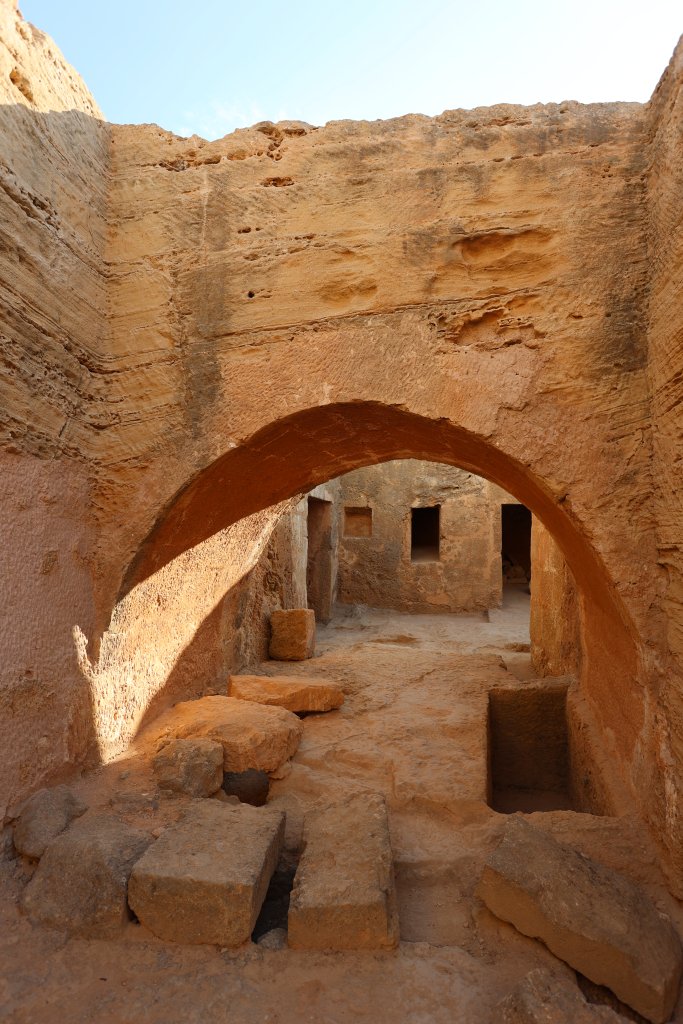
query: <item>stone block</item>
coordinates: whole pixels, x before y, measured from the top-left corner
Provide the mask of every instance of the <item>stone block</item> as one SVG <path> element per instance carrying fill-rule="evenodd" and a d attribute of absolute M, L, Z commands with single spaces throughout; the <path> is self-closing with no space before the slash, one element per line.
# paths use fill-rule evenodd
<path fill-rule="evenodd" d="M 269 652 L 271 659 L 290 661 L 306 660 L 313 656 L 315 648 L 315 612 L 311 609 L 274 610 L 271 615 L 271 635 Z"/>
<path fill-rule="evenodd" d="M 229 696 L 270 706 L 279 706 L 293 712 L 324 712 L 339 708 L 344 700 L 344 692 L 338 683 L 325 680 L 291 676 L 270 677 L 251 675 L 229 675 Z"/>
<path fill-rule="evenodd" d="M 161 715 L 146 734 L 146 738 L 160 740 L 172 738 L 205 737 L 220 743 L 223 748 L 225 771 L 240 772 L 250 768 L 272 772 L 292 757 L 298 747 L 303 730 L 302 722 L 292 713 L 283 708 L 266 706 L 225 696 L 208 696 L 201 699 L 179 703 Z"/>
<path fill-rule="evenodd" d="M 513 924 L 523 934 L 542 940 L 554 954 L 597 984 L 608 987 L 623 1002 L 655 1024 L 668 1020 L 677 998 L 683 963 L 680 941 L 669 920 L 659 913 L 647 895 L 623 876 L 595 862 L 519 818 L 510 819 L 502 842 L 486 863 L 477 893 L 490 910 L 498 917 Z"/>
<path fill-rule="evenodd" d="M 188 794 L 197 797 L 208 797 L 219 789 L 223 780 L 223 767 L 224 755 L 222 746 L 218 741 L 205 738 L 173 739 L 155 758 L 153 764 L 155 776 L 161 789 Z"/>
<path fill-rule="evenodd" d="M 270 808 L 255 808 L 245 804 L 231 805 L 215 801 L 201 801 L 191 805 L 179 823 L 168 828 L 134 867 L 129 886 L 129 903 L 141 922 L 159 937 L 168 941 L 191 944 L 215 944 L 234 948 L 249 940 L 278 859 L 284 833 L 284 813 Z"/>
<path fill-rule="evenodd" d="M 49 844 L 64 831 L 73 819 L 82 815 L 87 809 L 86 804 L 79 800 L 67 785 L 59 785 L 54 787 L 38 790 L 23 804 L 14 827 L 14 844 L 17 851 L 24 856 L 35 859 L 40 858 Z"/>
<path fill-rule="evenodd" d="M 114 937 L 128 917 L 127 904 L 127 886 L 131 869 L 152 841 L 150 836 L 113 818 L 95 817 L 78 821 L 54 840 L 47 848 L 33 877 L 24 891 L 22 906 L 32 921 L 84 937 Z"/>
<path fill-rule="evenodd" d="M 495 1019 L 503 1024 L 623 1024 L 624 1018 L 606 1006 L 595 1005 L 587 1002 L 575 981 L 570 978 L 561 979 L 546 969 L 539 968 L 530 972 L 516 988 L 498 1006 Z"/>
<path fill-rule="evenodd" d="M 392 857 L 385 802 L 376 794 L 355 794 L 343 804 L 335 804 L 306 816 L 304 827 L 304 849 L 295 878 L 288 912 L 288 942 L 291 947 L 301 949 L 331 950 L 389 949 L 397 945 L 399 937 Z"/>

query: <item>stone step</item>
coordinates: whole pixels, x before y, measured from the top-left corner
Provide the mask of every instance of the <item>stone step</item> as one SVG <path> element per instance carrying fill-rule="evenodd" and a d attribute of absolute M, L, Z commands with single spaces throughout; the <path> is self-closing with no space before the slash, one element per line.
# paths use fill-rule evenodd
<path fill-rule="evenodd" d="M 215 801 L 192 802 L 179 823 L 166 829 L 156 842 L 134 866 L 129 883 L 129 903 L 142 924 L 160 938 L 168 941 L 190 944 L 215 944 L 226 947 L 238 947 L 249 940 L 278 860 L 284 834 L 285 813 L 267 807 L 256 808 L 246 804 L 230 805 Z"/>
<path fill-rule="evenodd" d="M 340 684 L 325 679 L 290 676 L 271 677 L 254 675 L 229 675 L 228 694 L 238 699 L 254 702 L 265 705 L 282 707 L 292 712 L 325 712 L 339 708 L 344 703 L 344 693 Z"/>
<path fill-rule="evenodd" d="M 306 816 L 304 826 L 304 849 L 294 882 L 288 916 L 288 942 L 291 948 L 317 950 L 389 949 L 396 946 L 399 938 L 395 888 L 386 808 L 383 798 L 374 794 L 358 794 L 349 797 L 343 804 L 334 804 Z"/>
<path fill-rule="evenodd" d="M 295 714 L 281 707 L 271 707 L 226 696 L 215 695 L 180 703 L 162 714 L 145 733 L 145 739 L 160 744 L 169 740 L 203 736 L 218 742 L 224 747 L 224 771 L 240 772 L 253 768 L 270 772 L 276 770 L 296 752 L 303 732 L 302 724 Z"/>
<path fill-rule="evenodd" d="M 488 908 L 500 918 L 513 924 L 522 934 L 542 940 L 554 954 L 595 983 L 610 988 L 618 998 L 654 1024 L 667 1022 L 677 998 L 683 964 L 681 943 L 669 919 L 660 914 L 647 895 L 624 876 L 593 861 L 520 818 L 509 820 L 502 843 L 487 861 L 477 892 Z"/>

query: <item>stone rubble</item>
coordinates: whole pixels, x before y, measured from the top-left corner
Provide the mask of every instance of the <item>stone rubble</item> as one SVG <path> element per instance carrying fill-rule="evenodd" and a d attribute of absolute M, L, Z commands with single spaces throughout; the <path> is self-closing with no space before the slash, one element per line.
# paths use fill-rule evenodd
<path fill-rule="evenodd" d="M 129 886 L 129 902 L 141 923 L 160 938 L 173 942 L 196 944 L 210 943 L 229 948 L 237 947 L 249 940 L 278 859 L 284 833 L 284 813 L 268 808 L 257 809 L 245 804 L 234 806 L 215 801 L 192 802 L 179 823 L 168 828 L 134 866 Z"/>
<path fill-rule="evenodd" d="M 229 696 L 270 706 L 279 706 L 296 713 L 309 712 L 325 712 L 339 708 L 344 703 L 344 692 L 340 684 L 331 681 L 306 677 L 284 676 L 230 675 L 228 690 Z"/>
<path fill-rule="evenodd" d="M 665 1024 L 677 999 L 683 965 L 683 950 L 669 919 L 660 914 L 646 894 L 623 875 L 604 867 L 515 815 L 507 824 L 502 842 L 487 860 L 477 893 L 492 913 L 515 926 L 523 934 L 542 940 L 554 954 L 595 983 L 610 988 L 619 999 L 655 1024 Z"/>
<path fill-rule="evenodd" d="M 315 612 L 310 609 L 274 610 L 271 615 L 271 636 L 269 650 L 270 657 L 275 660 L 294 661 L 305 660 L 313 657 L 315 649 Z"/>
<path fill-rule="evenodd" d="M 220 788 L 223 780 L 223 767 L 224 755 L 222 745 L 217 741 L 205 738 L 174 739 L 158 753 L 153 762 L 154 772 L 160 789 L 200 797 L 209 797 Z"/>
<path fill-rule="evenodd" d="M 14 846 L 20 854 L 33 859 L 40 858 L 49 844 L 67 827 L 72 820 L 84 814 L 87 809 L 86 804 L 75 796 L 72 790 L 66 785 L 58 785 L 52 788 L 43 788 L 32 795 L 23 805 L 14 824 Z"/>
<path fill-rule="evenodd" d="M 386 806 L 382 797 L 369 793 L 352 794 L 344 803 L 336 803 L 307 815 L 304 827 L 304 847 L 292 890 L 288 918 L 288 944 L 294 949 L 331 950 L 392 949 L 399 942 L 398 919 Z"/>
<path fill-rule="evenodd" d="M 149 740 L 164 744 L 168 739 L 207 738 L 222 744 L 224 754 L 224 770 L 240 772 L 251 767 L 269 772 L 277 769 L 294 754 L 298 747 L 303 729 L 301 721 L 292 713 L 283 708 L 266 706 L 225 696 L 216 695 L 179 703 L 161 715 L 146 734 Z"/>
<path fill-rule="evenodd" d="M 111 817 L 97 816 L 78 820 L 49 845 L 23 895 L 22 907 L 32 921 L 79 936 L 103 938 L 116 936 L 128 918 L 127 889 L 131 869 L 152 841 L 151 836 Z"/>

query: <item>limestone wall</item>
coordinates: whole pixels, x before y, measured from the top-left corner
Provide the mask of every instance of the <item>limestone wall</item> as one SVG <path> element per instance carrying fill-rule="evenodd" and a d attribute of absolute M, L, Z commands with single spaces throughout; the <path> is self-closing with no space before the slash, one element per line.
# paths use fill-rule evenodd
<path fill-rule="evenodd" d="M 648 256 L 651 268 L 648 313 L 648 363 L 651 393 L 654 483 L 651 499 L 651 512 L 657 523 L 657 563 L 664 590 L 663 603 L 667 625 L 667 644 L 653 646 L 649 654 L 658 683 L 653 694 L 653 729 L 656 754 L 650 764 L 651 774 L 660 780 L 658 791 L 661 804 L 659 810 L 669 832 L 681 835 L 683 778 L 683 467 L 681 452 L 683 444 L 683 230 L 682 226 L 683 162 L 683 44 L 681 40 L 648 108 L 650 163 L 648 171 Z"/>
<path fill-rule="evenodd" d="M 492 486 L 485 480 L 452 467 L 413 460 L 390 462 L 350 473 L 341 478 L 341 509 L 363 507 L 371 510 L 371 535 L 349 536 L 349 531 L 342 530 L 340 538 L 339 599 L 341 603 L 391 608 L 414 613 L 482 610 L 499 605 L 501 597 L 500 506 L 492 500 Z M 440 505 L 440 548 L 438 560 L 411 561 L 411 508 Z"/>
<path fill-rule="evenodd" d="M 681 371 L 679 319 L 680 56 L 649 107 L 633 104 L 505 106 L 372 123 L 262 124 L 212 143 L 176 137 L 154 126 L 104 126 L 82 85 L 49 42 L 26 26 L 3 0 L 0 291 L 3 308 L 2 445 L 13 486 L 5 501 L 14 529 L 6 572 L 12 583 L 1 687 L 16 702 L 3 785 L 15 795 L 99 743 L 106 755 L 123 746 L 152 703 L 173 689 L 173 668 L 244 567 L 253 563 L 279 513 L 265 512 L 333 477 L 389 458 L 443 461 L 489 479 L 522 500 L 552 533 L 577 583 L 582 630 L 581 697 L 611 769 L 676 862 L 682 860 L 676 799 L 681 765 L 679 655 L 680 557 L 676 397 Z M 54 693 L 49 730 L 37 698 Z M 254 515 L 232 538 L 222 532 Z"/>
<path fill-rule="evenodd" d="M 13 2 L 2 0 L 0 8 L 0 463 L 1 570 L 0 669 L 0 820 L 7 805 L 84 756 L 93 743 L 92 696 L 77 662 L 74 628 L 93 636 L 96 615 L 93 597 L 95 531 L 91 492 L 90 462 L 100 427 L 99 383 L 93 370 L 106 342 L 106 180 L 110 132 L 81 79 L 64 61 L 52 41 L 21 19 Z"/>

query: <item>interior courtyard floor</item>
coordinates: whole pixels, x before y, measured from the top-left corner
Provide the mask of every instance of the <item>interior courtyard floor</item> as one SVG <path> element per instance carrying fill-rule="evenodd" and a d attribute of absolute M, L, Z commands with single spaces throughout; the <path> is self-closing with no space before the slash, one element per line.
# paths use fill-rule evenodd
<path fill-rule="evenodd" d="M 360 608 L 341 609 L 329 625 L 319 627 L 315 658 L 299 663 L 264 662 L 258 670 L 267 675 L 299 675 L 339 680 L 346 700 L 341 710 L 303 717 L 304 735 L 297 754 L 272 783 L 269 801 L 287 811 L 287 856 L 295 860 L 304 814 L 319 806 L 367 790 L 384 794 L 388 807 L 400 919 L 401 946 L 393 952 L 319 953 L 267 948 L 253 943 L 236 950 L 169 944 L 131 920 L 117 940 L 81 939 L 32 925 L 20 912 L 18 901 L 31 869 L 19 859 L 3 859 L 0 928 L 0 1019 L 15 1024 L 200 1024 L 266 1024 L 366 1024 L 491 1024 L 500 1019 L 496 1004 L 531 970 L 542 965 L 564 980 L 569 970 L 543 947 L 492 916 L 474 894 L 486 857 L 496 847 L 508 818 L 487 805 L 487 697 L 491 688 L 528 685 L 533 679 L 528 648 L 528 596 L 519 591 L 508 593 L 503 608 L 489 613 L 461 615 L 416 615 Z M 682 931 L 680 906 L 668 894 L 651 841 L 635 819 L 601 817 L 564 810 L 530 814 L 529 820 L 642 885 Z M 155 786 L 144 734 L 126 755 L 72 783 L 94 814 L 104 812 L 156 833 L 182 813 L 183 799 L 163 797 Z"/>

